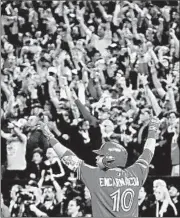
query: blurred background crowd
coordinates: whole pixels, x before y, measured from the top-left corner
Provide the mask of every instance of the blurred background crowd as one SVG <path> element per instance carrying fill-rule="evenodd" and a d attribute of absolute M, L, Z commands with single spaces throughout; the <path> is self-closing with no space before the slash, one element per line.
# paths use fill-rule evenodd
<path fill-rule="evenodd" d="M 61 188 L 51 176 L 51 185 L 42 187 L 33 180 L 27 181 L 29 182 L 21 181 L 13 182 L 7 186 L 5 181 L 2 182 L 2 189 L 6 189 L 1 197 L 1 207 L 2 217 L 73 217 L 92 217 L 91 204 L 91 196 L 89 190 L 72 175 L 67 180 Z M 157 177 L 148 177 L 148 178 L 144 185 L 140 190 L 138 199 L 139 211 L 139 217 L 180 217 L 180 180 L 176 177 L 169 177 L 165 178 Z"/>
<path fill-rule="evenodd" d="M 172 177 L 178 182 L 180 167 L 179 127 L 179 93 L 180 89 L 179 74 L 179 41 L 180 37 L 179 22 L 179 1 L 50 1 L 7 1 L 1 1 L 1 138 L 1 176 L 3 187 L 1 197 L 5 203 L 2 210 L 14 216 L 91 216 L 91 206 L 89 192 L 76 178 L 57 157 L 46 138 L 38 127 L 38 122 L 42 120 L 47 123 L 52 132 L 61 143 L 73 151 L 88 164 L 95 165 L 95 157 L 91 150 L 99 148 L 104 141 L 113 140 L 121 144 L 127 149 L 129 155 L 128 165 L 134 163 L 141 153 L 147 136 L 148 123 L 152 114 L 159 116 L 161 123 L 157 141 L 156 151 L 150 167 L 149 176 L 163 176 Z M 179 195 L 179 188 L 170 184 L 162 187 L 165 204 L 158 197 L 151 184 L 152 199 L 146 201 L 147 195 L 146 189 L 141 190 L 140 209 L 143 215 L 144 208 L 152 204 L 161 215 L 167 212 L 167 206 L 171 207 L 169 216 L 176 216 L 178 211 L 174 206 L 178 205 L 173 200 L 175 195 Z"/>

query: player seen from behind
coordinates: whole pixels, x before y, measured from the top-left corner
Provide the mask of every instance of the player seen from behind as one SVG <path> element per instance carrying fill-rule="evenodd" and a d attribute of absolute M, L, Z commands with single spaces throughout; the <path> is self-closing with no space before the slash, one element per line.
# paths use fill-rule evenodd
<path fill-rule="evenodd" d="M 79 179 L 81 179 L 90 191 L 91 195 L 93 216 L 104 217 L 138 217 L 138 196 L 140 188 L 142 187 L 147 177 L 149 169 L 149 166 L 154 154 L 156 141 L 156 136 L 159 126 L 159 120 L 155 117 L 153 117 L 149 125 L 148 136 L 145 144 L 143 153 L 133 165 L 126 168 L 127 157 L 128 155 L 126 149 L 122 146 L 112 141 L 104 143 L 99 150 L 94 151 L 97 155 L 97 167 L 93 167 L 84 163 L 84 161 L 80 159 L 70 150 L 57 141 L 56 139 L 45 124 L 41 123 L 41 128 L 43 132 L 49 140 L 50 143 L 56 152 L 58 156 L 69 169 L 77 173 Z"/>

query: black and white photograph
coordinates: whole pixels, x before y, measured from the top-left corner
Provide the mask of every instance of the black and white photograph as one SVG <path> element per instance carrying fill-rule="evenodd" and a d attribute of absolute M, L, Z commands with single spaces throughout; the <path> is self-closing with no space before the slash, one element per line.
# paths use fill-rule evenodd
<path fill-rule="evenodd" d="M 180 123 L 180 80 L 179 76 L 180 52 L 179 48 L 180 32 L 180 1 L 176 0 L 23 0 L 1 0 L 1 183 L 1 217 L 156 217 L 180 217 Z"/>

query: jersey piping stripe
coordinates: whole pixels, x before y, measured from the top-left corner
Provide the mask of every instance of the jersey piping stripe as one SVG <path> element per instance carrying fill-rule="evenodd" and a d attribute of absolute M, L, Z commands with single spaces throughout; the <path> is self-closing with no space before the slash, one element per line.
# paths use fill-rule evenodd
<path fill-rule="evenodd" d="M 143 159 L 139 159 L 136 163 L 140 163 L 139 162 L 141 163 L 141 161 L 143 165 L 145 163 L 148 167 L 148 164 L 149 166 L 148 162 Z M 143 162 L 144 162 L 144 163 L 143 163 Z"/>
<path fill-rule="evenodd" d="M 144 168 L 146 168 L 148 167 L 141 163 L 135 163 L 140 165 Z"/>

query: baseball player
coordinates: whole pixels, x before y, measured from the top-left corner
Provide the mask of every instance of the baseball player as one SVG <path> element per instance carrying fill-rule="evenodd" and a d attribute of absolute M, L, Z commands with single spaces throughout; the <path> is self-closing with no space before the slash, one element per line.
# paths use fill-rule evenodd
<path fill-rule="evenodd" d="M 70 150 L 58 142 L 45 124 L 41 124 L 41 128 L 43 132 L 49 140 L 50 144 L 54 149 L 59 157 L 68 168 L 73 171 L 77 173 L 79 179 L 81 179 L 88 188 L 91 194 L 93 217 L 138 217 L 138 196 L 140 188 L 142 187 L 147 177 L 150 163 L 153 157 L 155 149 L 156 139 L 156 134 L 159 127 L 159 120 L 155 117 L 153 117 L 149 125 L 148 136 L 145 144 L 143 153 L 138 159 L 132 166 L 125 168 L 126 164 L 128 155 L 126 149 L 122 146 L 112 141 L 107 142 L 102 145 L 100 149 L 94 151 L 97 155 L 97 167 L 93 167 L 86 164 L 80 159 Z"/>

